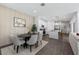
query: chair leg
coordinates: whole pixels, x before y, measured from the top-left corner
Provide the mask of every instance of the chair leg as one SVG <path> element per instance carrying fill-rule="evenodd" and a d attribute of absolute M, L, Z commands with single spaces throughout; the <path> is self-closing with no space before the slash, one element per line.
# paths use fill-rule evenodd
<path fill-rule="evenodd" d="M 32 45 L 30 45 L 30 52 L 32 52 Z"/>
<path fill-rule="evenodd" d="M 15 44 L 14 46 L 14 51 L 15 49 Z"/>
<path fill-rule="evenodd" d="M 18 45 L 17 48 L 17 52 L 18 54 L 19 47 Z"/>
<path fill-rule="evenodd" d="M 42 39 L 40 42 L 42 46 Z"/>
<path fill-rule="evenodd" d="M 39 47 L 38 46 L 38 41 L 35 45 L 35 48 Z"/>
<path fill-rule="evenodd" d="M 39 43 L 37 40 L 37 48 Z"/>

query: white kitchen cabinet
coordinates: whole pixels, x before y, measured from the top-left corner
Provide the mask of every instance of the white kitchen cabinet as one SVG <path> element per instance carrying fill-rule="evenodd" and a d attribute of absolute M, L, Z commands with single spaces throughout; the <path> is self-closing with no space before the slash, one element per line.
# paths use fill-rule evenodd
<path fill-rule="evenodd" d="M 58 39 L 58 34 L 59 30 L 53 30 L 55 31 L 50 31 L 49 34 L 49 38 Z"/>

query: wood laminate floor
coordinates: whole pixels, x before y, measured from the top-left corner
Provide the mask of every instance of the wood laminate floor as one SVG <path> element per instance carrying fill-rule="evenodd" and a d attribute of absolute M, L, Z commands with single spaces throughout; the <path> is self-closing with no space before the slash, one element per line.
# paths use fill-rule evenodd
<path fill-rule="evenodd" d="M 65 41 L 67 40 L 61 40 L 53 39 L 49 39 L 48 36 L 44 36 L 43 40 L 49 41 L 47 42 L 49 43 L 36 54 L 37 55 L 73 55 L 73 52 L 69 43 L 67 42 Z M 63 38 L 69 40 L 68 39 L 67 37 L 65 38 L 65 35 Z"/>

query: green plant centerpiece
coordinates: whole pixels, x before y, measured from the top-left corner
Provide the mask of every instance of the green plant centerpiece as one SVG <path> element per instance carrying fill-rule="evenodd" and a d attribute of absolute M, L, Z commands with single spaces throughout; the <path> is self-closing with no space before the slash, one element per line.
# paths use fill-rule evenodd
<path fill-rule="evenodd" d="M 37 32 L 37 29 L 36 24 L 33 24 L 33 25 L 31 29 L 32 34 L 33 33 Z"/>

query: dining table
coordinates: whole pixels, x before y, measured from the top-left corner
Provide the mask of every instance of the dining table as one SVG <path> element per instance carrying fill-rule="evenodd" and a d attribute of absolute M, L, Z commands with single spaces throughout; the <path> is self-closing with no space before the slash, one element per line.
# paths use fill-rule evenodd
<path fill-rule="evenodd" d="M 31 35 L 32 34 L 25 33 L 23 34 L 18 35 L 18 37 L 23 38 L 23 40 L 26 42 L 23 44 L 24 48 L 27 48 L 27 41 L 30 39 Z"/>

